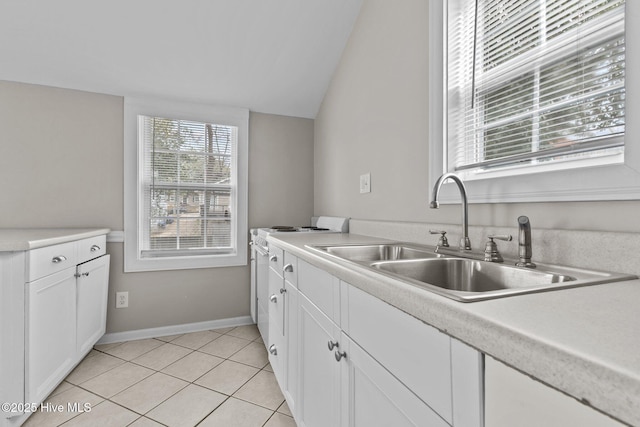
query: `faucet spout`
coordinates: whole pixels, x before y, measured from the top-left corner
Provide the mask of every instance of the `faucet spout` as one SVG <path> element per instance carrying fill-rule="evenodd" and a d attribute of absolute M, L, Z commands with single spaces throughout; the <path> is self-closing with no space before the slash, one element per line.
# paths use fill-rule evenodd
<path fill-rule="evenodd" d="M 462 215 L 462 236 L 460 240 L 460 250 L 471 250 L 471 244 L 468 235 L 468 202 L 466 189 L 462 180 L 456 175 L 452 173 L 446 173 L 439 177 L 434 186 L 430 203 L 430 208 L 435 209 L 439 208 L 439 204 L 438 199 L 440 190 L 443 183 L 448 179 L 450 179 L 455 182 L 460 192 L 461 197 Z"/>
<path fill-rule="evenodd" d="M 532 249 L 531 228 L 529 218 L 525 216 L 518 217 L 519 235 L 519 260 L 515 265 L 520 267 L 535 268 L 537 264 L 531 262 L 532 254 Z"/>

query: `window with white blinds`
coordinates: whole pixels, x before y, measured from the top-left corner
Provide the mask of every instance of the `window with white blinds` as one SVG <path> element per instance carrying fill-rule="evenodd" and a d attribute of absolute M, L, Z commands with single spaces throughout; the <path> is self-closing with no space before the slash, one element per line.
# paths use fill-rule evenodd
<path fill-rule="evenodd" d="M 245 237 L 248 232 L 248 135 L 249 113 L 247 109 L 215 106 L 187 102 L 127 97 L 124 104 L 124 155 L 125 160 L 124 215 L 124 272 L 239 266 L 248 264 Z"/>
<path fill-rule="evenodd" d="M 235 252 L 234 225 L 236 220 L 235 193 L 236 178 L 237 127 L 217 124 L 157 117 L 138 116 L 139 131 L 144 142 L 144 157 L 142 211 L 143 217 L 141 257 L 160 257 L 205 254 L 226 254 Z"/>
<path fill-rule="evenodd" d="M 469 179 L 489 173 L 509 173 L 516 169 L 554 168 L 559 169 L 597 164 L 600 158 L 610 162 L 622 162 L 624 157 L 625 112 L 625 0 L 458 0 L 448 2 L 446 83 L 447 102 L 445 162 L 447 170 L 459 173 Z"/>

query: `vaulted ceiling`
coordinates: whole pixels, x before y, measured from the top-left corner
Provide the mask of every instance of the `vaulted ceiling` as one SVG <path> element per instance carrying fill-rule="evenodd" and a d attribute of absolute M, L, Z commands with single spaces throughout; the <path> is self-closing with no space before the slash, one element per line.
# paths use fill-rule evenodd
<path fill-rule="evenodd" d="M 362 0 L 113 0 L 103 1 L 81 0 L 5 0 L 0 6 L 0 80 L 23 82 L 125 96 L 147 96 L 249 108 L 253 111 L 309 118 L 315 117 L 359 11 Z"/>

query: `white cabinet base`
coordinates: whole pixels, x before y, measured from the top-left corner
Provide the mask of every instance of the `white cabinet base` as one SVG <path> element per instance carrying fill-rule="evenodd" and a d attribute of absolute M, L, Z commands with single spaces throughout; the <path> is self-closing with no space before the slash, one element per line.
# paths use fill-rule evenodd
<path fill-rule="evenodd" d="M 418 427 L 422 426 L 439 427 L 450 427 L 445 421 L 373 358 L 343 333 L 341 340 L 344 350 L 347 354 L 347 359 L 343 365 L 343 394 L 346 405 L 343 414 L 342 426 L 359 427 Z"/>
<path fill-rule="evenodd" d="M 70 268 L 27 284 L 27 310 L 26 367 L 25 371 L 26 385 L 25 402 L 41 402 L 57 385 L 61 378 L 72 369 L 76 362 L 76 287 L 75 268 Z"/>
<path fill-rule="evenodd" d="M 110 260 L 110 256 L 106 255 L 79 265 L 77 271 L 77 358 L 81 358 L 89 352 L 93 346 L 104 334 L 106 330 L 106 317 L 108 294 L 108 286 L 104 286 L 108 281 Z"/>
<path fill-rule="evenodd" d="M 485 423 L 486 427 L 537 427 L 541 426 L 552 427 L 578 426 L 583 427 L 622 427 L 622 424 L 567 396 L 501 363 L 490 357 L 485 356 L 485 396 L 486 402 Z"/>

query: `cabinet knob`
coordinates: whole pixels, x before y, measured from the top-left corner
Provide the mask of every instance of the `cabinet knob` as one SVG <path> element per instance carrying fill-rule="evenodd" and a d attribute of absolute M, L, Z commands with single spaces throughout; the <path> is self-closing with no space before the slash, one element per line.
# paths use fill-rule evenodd
<path fill-rule="evenodd" d="M 276 344 L 273 344 L 269 346 L 269 353 L 270 353 L 275 356 L 276 354 L 277 356 L 277 349 L 275 345 Z"/>
<path fill-rule="evenodd" d="M 283 269 L 284 272 L 293 272 L 293 265 L 289 263 L 290 264 L 286 264 Z"/>
<path fill-rule="evenodd" d="M 90 249 L 91 252 L 95 252 L 100 250 L 101 249 L 100 246 L 96 245 L 92 245 Z"/>
<path fill-rule="evenodd" d="M 277 261 L 277 255 L 272 255 L 269 259 L 270 261 L 275 262 Z"/>
<path fill-rule="evenodd" d="M 67 260 L 68 259 L 64 256 L 60 255 L 61 256 L 57 256 L 53 258 L 52 259 L 52 263 L 59 263 Z"/>
<path fill-rule="evenodd" d="M 332 340 L 328 341 L 328 347 L 329 351 L 333 351 L 334 348 L 339 347 L 339 343 L 336 341 L 330 341 Z"/>
<path fill-rule="evenodd" d="M 277 303 L 277 295 L 274 294 L 269 297 L 271 298 L 269 298 L 272 303 Z"/>
<path fill-rule="evenodd" d="M 342 358 L 346 358 L 347 355 L 346 352 L 341 352 L 338 350 L 336 350 L 335 353 L 335 358 L 337 362 L 340 362 Z"/>

